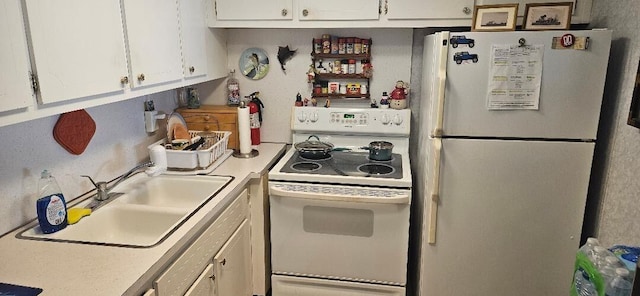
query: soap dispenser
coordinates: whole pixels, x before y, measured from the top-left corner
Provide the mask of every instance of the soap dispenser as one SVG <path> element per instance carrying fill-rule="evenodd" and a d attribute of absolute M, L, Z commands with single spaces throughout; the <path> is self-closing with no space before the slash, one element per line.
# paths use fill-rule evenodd
<path fill-rule="evenodd" d="M 67 226 L 67 216 L 66 203 L 62 192 L 55 179 L 48 170 L 44 170 L 38 183 L 39 192 L 38 193 L 39 198 L 36 203 L 38 222 L 43 233 L 47 234 L 56 232 L 63 229 Z"/>

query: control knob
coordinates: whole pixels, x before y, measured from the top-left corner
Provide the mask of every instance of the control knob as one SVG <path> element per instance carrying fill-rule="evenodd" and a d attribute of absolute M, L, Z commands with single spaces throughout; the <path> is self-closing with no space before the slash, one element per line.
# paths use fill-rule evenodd
<path fill-rule="evenodd" d="M 393 118 L 393 123 L 397 125 L 398 125 L 402 124 L 403 120 L 403 119 L 400 115 L 396 114 Z"/>
<path fill-rule="evenodd" d="M 301 123 L 306 121 L 307 117 L 306 113 L 302 112 L 300 112 L 297 114 L 297 118 L 300 123 L 301 121 Z"/>
<path fill-rule="evenodd" d="M 317 122 L 319 118 L 319 116 L 317 112 L 313 112 L 310 117 L 310 121 L 313 122 Z"/>
<path fill-rule="evenodd" d="M 388 115 L 387 114 L 383 114 L 381 118 L 381 122 L 385 125 L 389 124 L 390 123 L 390 119 Z"/>

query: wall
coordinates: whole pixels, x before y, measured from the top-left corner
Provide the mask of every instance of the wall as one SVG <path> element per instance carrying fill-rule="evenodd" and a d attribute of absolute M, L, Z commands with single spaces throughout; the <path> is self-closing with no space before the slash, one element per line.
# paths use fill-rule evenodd
<path fill-rule="evenodd" d="M 379 99 L 383 91 L 391 92 L 397 80 L 410 82 L 411 68 L 412 29 L 228 29 L 227 34 L 227 41 L 229 68 L 235 70 L 240 83 L 241 96 L 245 96 L 255 91 L 259 91 L 261 100 L 265 103 L 263 126 L 261 130 L 262 142 L 291 142 L 290 119 L 290 109 L 298 92 L 304 97 L 310 97 L 311 87 L 307 80 L 307 72 L 311 63 L 312 38 L 320 38 L 323 33 L 341 36 L 354 36 L 364 38 L 372 38 L 372 51 L 373 77 L 371 81 L 370 92 L 374 98 Z M 270 70 L 262 80 L 250 80 L 240 74 L 238 63 L 242 51 L 252 47 L 259 47 L 267 52 L 270 63 Z M 197 85 L 203 104 L 226 104 L 226 85 L 224 79 Z M 287 46 L 297 51 L 293 58 L 286 62 L 286 73 L 281 69 L 277 57 L 278 46 Z M 346 100 L 334 99 L 331 106 L 350 105 L 369 107 L 369 101 L 359 100 Z M 324 104 L 319 101 L 319 106 Z"/>
<path fill-rule="evenodd" d="M 591 186 L 585 232 L 597 236 L 605 246 L 616 244 L 640 245 L 640 205 L 640 184 L 638 177 L 640 173 L 640 160 L 638 156 L 640 141 L 640 130 L 626 124 L 627 116 L 633 91 L 636 70 L 640 56 L 640 19 L 636 16 L 640 8 L 640 2 L 636 0 L 620 0 L 616 1 L 594 0 L 593 6 L 591 27 L 608 28 L 613 30 L 613 39 L 605 92 L 601 122 L 596 149 L 596 158 L 593 175 L 596 182 Z"/>
<path fill-rule="evenodd" d="M 161 129 L 152 134 L 147 134 L 144 129 L 143 112 L 143 103 L 145 99 L 153 99 L 157 110 L 170 113 L 176 106 L 175 90 L 165 92 L 92 108 L 86 109 L 96 123 L 96 131 L 86 150 L 80 155 L 74 155 L 68 152 L 55 141 L 52 134 L 53 129 L 59 116 L 52 116 L 7 126 L 0 128 L 0 150 L 3 154 L 0 158 L 0 200 L 0 235 L 36 217 L 35 204 L 37 197 L 37 182 L 43 169 L 49 169 L 57 180 L 67 200 L 70 200 L 93 188 L 90 182 L 79 175 L 90 175 L 97 181 L 107 181 L 125 172 L 148 157 L 147 146 L 166 134 L 166 127 L 159 121 Z"/>

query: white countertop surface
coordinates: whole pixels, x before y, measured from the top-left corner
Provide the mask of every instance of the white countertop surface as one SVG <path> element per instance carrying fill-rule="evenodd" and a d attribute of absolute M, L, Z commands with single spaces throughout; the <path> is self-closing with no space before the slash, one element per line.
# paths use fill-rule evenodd
<path fill-rule="evenodd" d="M 43 295 L 137 295 L 151 286 L 145 286 L 158 276 L 171 260 L 195 238 L 242 190 L 250 179 L 255 178 L 266 172 L 285 151 L 285 144 L 263 143 L 258 146 L 259 156 L 248 159 L 230 157 L 210 174 L 213 175 L 227 175 L 235 177 L 218 195 L 207 203 L 159 245 L 149 248 L 130 248 L 18 239 L 14 236 L 26 227 L 22 227 L 7 234 L 0 238 L 0 282 L 43 289 Z"/>

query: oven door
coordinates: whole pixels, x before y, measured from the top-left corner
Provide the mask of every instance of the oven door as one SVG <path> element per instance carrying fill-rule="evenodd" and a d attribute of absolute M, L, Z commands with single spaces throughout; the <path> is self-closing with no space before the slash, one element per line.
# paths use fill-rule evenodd
<path fill-rule="evenodd" d="M 379 284 L 402 286 L 406 285 L 406 274 L 408 243 L 410 203 L 410 190 L 367 187 L 288 183 L 282 182 L 270 182 L 271 243 L 272 247 L 272 269 L 274 274 L 352 281 Z"/>

